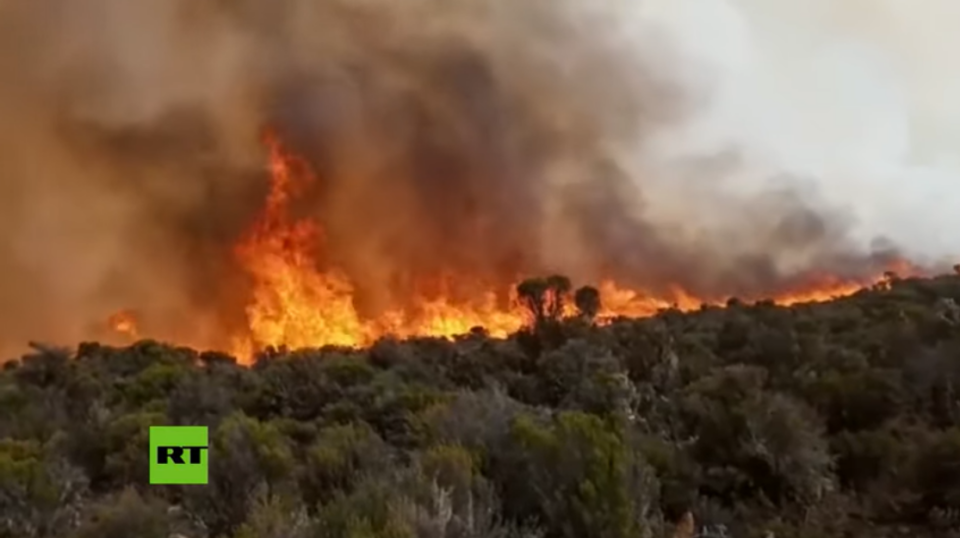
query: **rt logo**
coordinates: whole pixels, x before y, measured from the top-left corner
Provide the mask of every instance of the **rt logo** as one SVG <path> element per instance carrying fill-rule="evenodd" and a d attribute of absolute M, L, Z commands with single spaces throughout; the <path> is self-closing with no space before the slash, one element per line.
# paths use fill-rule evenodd
<path fill-rule="evenodd" d="M 154 426 L 149 429 L 150 453 L 150 469 L 149 482 L 153 485 L 203 485 L 208 483 L 208 428 L 201 426 Z"/>

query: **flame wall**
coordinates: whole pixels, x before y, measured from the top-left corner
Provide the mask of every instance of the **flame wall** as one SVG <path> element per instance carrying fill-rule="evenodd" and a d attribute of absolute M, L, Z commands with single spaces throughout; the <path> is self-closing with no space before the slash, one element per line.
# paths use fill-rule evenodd
<path fill-rule="evenodd" d="M 268 191 L 261 131 L 267 125 L 308 164 L 316 178 L 291 208 L 298 217 L 310 218 L 323 232 L 316 263 L 348 274 L 360 310 L 373 315 L 431 292 L 468 296 L 511 284 L 522 275 L 561 272 L 582 283 L 608 279 L 670 299 L 678 292 L 705 299 L 739 295 L 762 296 L 816 285 L 826 278 L 869 279 L 898 255 L 890 243 L 866 244 L 850 235 L 851 218 L 790 179 L 746 189 L 731 179 L 748 166 L 764 178 L 790 177 L 794 170 L 774 164 L 758 168 L 738 145 L 675 155 L 663 139 L 696 122 L 711 95 L 709 74 L 656 14 L 657 3 L 544 1 L 412 0 L 233 1 L 3 0 L 0 8 L 0 189 L 0 343 L 16 347 L 29 338 L 64 341 L 100 337 L 104 318 L 123 308 L 136 312 L 154 335 L 196 345 L 223 345 L 224 337 L 243 325 L 250 284 L 236 262 L 233 247 L 254 220 Z"/>

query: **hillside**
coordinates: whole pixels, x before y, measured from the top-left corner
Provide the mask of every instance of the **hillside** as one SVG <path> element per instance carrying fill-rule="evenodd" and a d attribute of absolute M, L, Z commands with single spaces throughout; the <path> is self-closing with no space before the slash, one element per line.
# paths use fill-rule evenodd
<path fill-rule="evenodd" d="M 231 357 L 145 341 L 121 349 L 87 342 L 70 351 L 43 348 L 6 365 L 0 377 L 0 538 L 164 538 L 177 534 L 189 538 L 607 538 L 691 536 L 690 515 L 700 537 L 960 536 L 960 275 L 932 279 L 898 279 L 840 300 L 783 307 L 765 303 L 707 307 L 695 312 L 666 311 L 647 319 L 620 319 L 597 326 L 585 316 L 559 321 L 545 311 L 536 325 L 503 341 L 476 331 L 453 342 L 441 339 L 381 340 L 369 349 L 271 350 L 250 367 L 239 366 Z M 149 486 L 147 426 L 163 424 L 210 426 L 210 484 L 206 486 Z M 588 295 L 577 302 L 591 310 Z"/>

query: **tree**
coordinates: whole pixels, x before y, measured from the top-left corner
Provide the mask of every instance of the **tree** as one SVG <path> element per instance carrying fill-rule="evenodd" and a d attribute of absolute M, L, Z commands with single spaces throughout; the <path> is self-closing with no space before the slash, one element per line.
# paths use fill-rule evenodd
<path fill-rule="evenodd" d="M 344 425 L 336 425 L 323 429 L 307 450 L 300 480 L 304 498 L 308 506 L 314 506 L 318 503 L 328 502 L 338 495 L 350 492 L 356 483 L 366 474 L 381 471 L 392 463 L 389 447 L 367 423 L 353 423 Z"/>
<path fill-rule="evenodd" d="M 75 503 L 79 502 L 85 492 L 87 482 L 86 477 L 52 450 L 52 445 L 44 446 L 35 441 L 21 441 L 10 439 L 0 439 L 0 538 L 39 538 L 61 534 L 68 526 L 74 515 Z"/>
<path fill-rule="evenodd" d="M 599 291 L 595 288 L 591 286 L 584 286 L 576 290 L 574 298 L 575 304 L 581 316 L 592 321 L 598 314 L 601 308 L 601 301 Z"/>
<path fill-rule="evenodd" d="M 659 487 L 651 469 L 639 454 L 624 441 L 624 433 L 615 423 L 581 412 L 562 412 L 544 425 L 530 416 L 521 416 L 513 424 L 513 438 L 523 455 L 510 489 L 517 498 L 505 497 L 504 502 L 507 507 L 534 509 L 533 513 L 552 535 L 573 538 L 588 536 L 600 538 L 630 538 L 644 536 L 654 521 L 653 512 Z"/>
<path fill-rule="evenodd" d="M 184 505 L 201 520 L 214 536 L 231 532 L 244 522 L 257 495 L 268 495 L 285 493 L 292 485 L 295 464 L 289 439 L 284 436 L 277 424 L 259 421 L 238 412 L 227 419 L 215 430 L 211 432 L 211 445 L 209 459 L 210 483 L 202 488 L 186 487 L 183 491 Z"/>
<path fill-rule="evenodd" d="M 564 315 L 567 298 L 572 288 L 569 278 L 559 275 L 555 275 L 545 278 L 534 278 L 525 280 L 518 285 L 516 290 L 519 301 L 531 312 L 536 325 L 540 325 L 548 321 L 560 319 Z"/>
<path fill-rule="evenodd" d="M 702 489 L 726 500 L 756 496 L 782 506 L 794 501 L 808 504 L 815 503 L 831 490 L 833 483 L 833 461 L 816 413 L 802 402 L 783 394 L 769 394 L 763 390 L 768 373 L 762 368 L 733 365 L 719 370 L 688 387 L 684 407 L 689 428 L 696 440 L 691 449 L 709 477 Z"/>

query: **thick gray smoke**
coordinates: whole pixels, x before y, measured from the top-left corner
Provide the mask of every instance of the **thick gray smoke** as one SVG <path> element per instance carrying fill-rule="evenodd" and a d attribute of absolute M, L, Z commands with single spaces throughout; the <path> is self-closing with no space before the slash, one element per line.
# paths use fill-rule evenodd
<path fill-rule="evenodd" d="M 698 296 L 761 295 L 801 285 L 813 275 L 872 276 L 893 255 L 852 239 L 849 218 L 804 190 L 793 170 L 772 168 L 763 177 L 786 179 L 773 188 L 743 189 L 729 179 L 745 168 L 745 155 L 736 145 L 694 155 L 669 156 L 661 139 L 701 113 L 709 90 L 666 26 L 638 24 L 631 6 L 611 0 L 586 9 L 574 1 L 440 0 L 194 1 L 186 0 L 0 1 L 0 343 L 15 347 L 32 338 L 65 341 L 94 337 L 106 316 L 123 307 L 137 310 L 155 335 L 203 345 L 217 343 L 225 323 L 242 323 L 243 281 L 232 261 L 230 247 L 255 216 L 266 188 L 260 131 L 267 126 L 314 165 L 319 181 L 299 210 L 323 224 L 325 262 L 343 269 L 373 306 L 401 302 L 412 284 L 447 271 L 467 281 L 504 284 L 529 273 L 563 272 L 582 282 L 607 278 L 665 293 L 677 284 Z"/>

